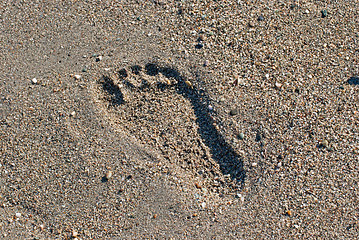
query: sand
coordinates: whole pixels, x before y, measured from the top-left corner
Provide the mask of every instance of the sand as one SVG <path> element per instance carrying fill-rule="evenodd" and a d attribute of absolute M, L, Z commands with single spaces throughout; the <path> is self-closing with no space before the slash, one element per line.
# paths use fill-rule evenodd
<path fill-rule="evenodd" d="M 0 239 L 317 239 L 356 239 L 359 231 L 358 206 L 359 135 L 358 18 L 359 3 L 355 1 L 152 1 L 61 1 L 1 2 L 0 7 L 0 61 Z"/>

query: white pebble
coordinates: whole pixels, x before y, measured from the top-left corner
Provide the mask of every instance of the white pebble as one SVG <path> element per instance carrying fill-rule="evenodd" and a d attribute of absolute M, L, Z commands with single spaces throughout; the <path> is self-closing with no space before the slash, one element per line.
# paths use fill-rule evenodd
<path fill-rule="evenodd" d="M 254 161 L 252 164 L 252 167 L 256 167 L 257 165 L 256 161 L 255 163 Z"/>
<path fill-rule="evenodd" d="M 244 196 L 242 194 L 238 193 L 237 196 L 243 203 L 244 200 Z"/>
<path fill-rule="evenodd" d="M 72 114 L 70 115 L 74 117 L 76 114 L 75 110 L 74 112 L 73 110 L 70 114 Z"/>
<path fill-rule="evenodd" d="M 268 74 L 267 74 L 265 76 L 268 80 L 270 75 Z"/>
<path fill-rule="evenodd" d="M 72 233 L 72 237 L 74 238 L 78 237 L 78 232 L 75 230 L 73 230 Z"/>
<path fill-rule="evenodd" d="M 32 81 L 33 84 L 36 84 L 38 82 L 36 78 L 33 78 Z"/>
<path fill-rule="evenodd" d="M 113 175 L 113 173 L 110 169 L 106 174 L 106 179 L 109 180 Z"/>
<path fill-rule="evenodd" d="M 282 84 L 278 82 L 275 83 L 276 88 L 280 89 L 282 86 Z"/>
<path fill-rule="evenodd" d="M 17 213 L 15 214 L 17 218 L 20 218 L 22 214 L 21 213 Z"/>
<path fill-rule="evenodd" d="M 112 69 L 110 68 L 104 68 L 104 71 L 110 71 Z"/>
<path fill-rule="evenodd" d="M 213 110 L 213 106 L 211 105 L 209 105 L 208 108 L 211 112 Z"/>
<path fill-rule="evenodd" d="M 96 61 L 100 61 L 104 58 L 102 56 L 98 56 L 96 59 Z"/>
<path fill-rule="evenodd" d="M 206 203 L 204 202 L 202 202 L 201 205 L 202 208 L 205 208 L 206 207 Z"/>
<path fill-rule="evenodd" d="M 78 80 L 81 79 L 81 75 L 74 75 L 74 78 Z"/>

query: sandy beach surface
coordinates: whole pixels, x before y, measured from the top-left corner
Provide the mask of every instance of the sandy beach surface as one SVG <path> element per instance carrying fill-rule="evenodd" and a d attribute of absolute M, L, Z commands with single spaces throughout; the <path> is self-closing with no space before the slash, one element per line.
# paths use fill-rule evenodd
<path fill-rule="evenodd" d="M 320 1 L 303 0 L 293 1 L 211 1 L 207 0 L 87 1 L 0 1 L 0 239 L 359 239 L 359 1 Z"/>

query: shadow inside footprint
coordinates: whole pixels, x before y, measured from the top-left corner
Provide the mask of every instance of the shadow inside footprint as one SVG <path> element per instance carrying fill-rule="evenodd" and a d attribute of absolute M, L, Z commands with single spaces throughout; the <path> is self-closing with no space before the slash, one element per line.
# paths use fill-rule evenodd
<path fill-rule="evenodd" d="M 163 90 L 175 87 L 177 93 L 189 100 L 193 108 L 196 118 L 196 122 L 199 127 L 199 134 L 206 146 L 208 146 L 213 159 L 219 164 L 221 172 L 226 175 L 230 173 L 231 179 L 243 184 L 245 177 L 245 172 L 243 166 L 243 161 L 233 148 L 226 142 L 223 136 L 219 133 L 209 112 L 206 102 L 208 98 L 204 93 L 200 92 L 194 87 L 188 83 L 187 79 L 184 77 L 175 69 L 167 67 L 160 67 L 159 65 L 152 63 L 148 63 L 145 67 L 145 73 L 150 76 L 155 76 L 160 73 L 166 77 L 175 79 L 177 82 L 174 86 L 164 83 L 157 83 L 156 87 Z M 102 83 L 104 90 L 113 96 L 111 104 L 118 105 L 123 103 L 123 97 L 119 88 L 115 85 L 111 79 L 104 77 L 104 81 Z M 119 70 L 120 77 L 125 85 L 133 89 L 141 90 L 141 91 L 152 86 L 145 84 L 137 88 L 126 80 L 127 74 L 126 69 Z M 133 69 L 140 70 L 136 66 L 131 68 L 132 72 Z"/>
<path fill-rule="evenodd" d="M 124 103 L 123 95 L 119 87 L 114 83 L 112 79 L 106 76 L 103 76 L 101 81 L 100 82 L 104 91 L 108 93 L 111 97 L 111 101 L 110 102 L 114 105 L 119 105 Z M 126 75 L 127 77 L 127 74 Z"/>

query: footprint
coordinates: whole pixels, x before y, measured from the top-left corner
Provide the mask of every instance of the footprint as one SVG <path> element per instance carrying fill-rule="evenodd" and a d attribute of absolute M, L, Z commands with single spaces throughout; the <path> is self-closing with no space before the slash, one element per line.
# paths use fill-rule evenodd
<path fill-rule="evenodd" d="M 209 100 L 204 91 L 196 88 L 189 79 L 173 68 L 154 63 L 149 63 L 144 66 L 136 65 L 119 70 L 115 76 L 103 76 L 98 82 L 104 97 L 104 103 L 107 103 L 108 110 L 114 113 L 113 121 L 120 127 L 126 130 L 129 134 L 137 136 L 142 143 L 154 148 L 159 149 L 168 161 L 179 165 L 187 170 L 191 169 L 194 173 L 204 175 L 208 178 L 216 178 L 220 175 L 233 185 L 240 186 L 244 183 L 245 176 L 242 160 L 236 151 L 228 144 L 220 133 L 211 111 L 208 107 Z"/>

